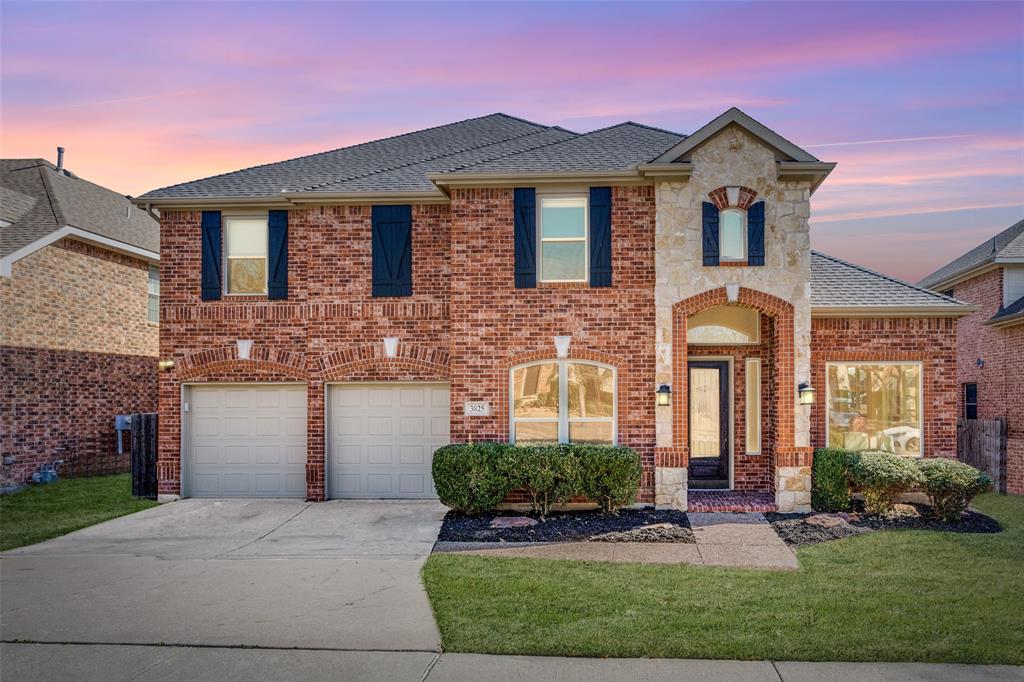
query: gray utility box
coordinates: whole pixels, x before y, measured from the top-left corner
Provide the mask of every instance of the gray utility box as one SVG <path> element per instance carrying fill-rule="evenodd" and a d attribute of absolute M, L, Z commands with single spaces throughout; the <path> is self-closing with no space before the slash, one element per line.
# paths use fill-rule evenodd
<path fill-rule="evenodd" d="M 123 432 L 131 430 L 132 416 L 130 415 L 115 415 L 115 429 L 117 432 L 117 451 L 118 455 L 124 455 L 123 440 Z"/>

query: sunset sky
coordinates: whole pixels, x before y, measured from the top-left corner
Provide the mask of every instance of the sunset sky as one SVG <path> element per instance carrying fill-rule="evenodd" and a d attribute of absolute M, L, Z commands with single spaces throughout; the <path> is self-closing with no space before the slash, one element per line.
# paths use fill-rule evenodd
<path fill-rule="evenodd" d="M 1024 3 L 487 3 L 57 3 L 0 2 L 0 151 L 4 157 L 54 157 L 57 144 L 67 147 L 66 165 L 76 174 L 126 194 L 498 111 L 583 132 L 628 119 L 689 134 L 733 105 L 838 168 L 811 200 L 813 247 L 912 281 L 1024 216 Z"/>

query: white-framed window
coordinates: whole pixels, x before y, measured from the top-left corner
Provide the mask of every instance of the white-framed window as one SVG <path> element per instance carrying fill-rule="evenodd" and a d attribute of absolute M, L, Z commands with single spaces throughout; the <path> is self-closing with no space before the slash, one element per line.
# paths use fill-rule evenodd
<path fill-rule="evenodd" d="M 722 209 L 719 218 L 719 255 L 720 261 L 731 262 L 741 262 L 747 260 L 747 216 L 745 210 L 734 208 Z"/>
<path fill-rule="evenodd" d="M 736 305 L 722 305 L 703 310 L 688 317 L 687 322 L 687 343 L 697 345 L 755 345 L 760 343 L 760 314 L 758 310 Z"/>
<path fill-rule="evenodd" d="M 266 216 L 225 217 L 225 293 L 229 295 L 236 294 L 265 294 L 267 290 L 267 279 L 268 223 Z"/>
<path fill-rule="evenodd" d="M 159 270 L 158 266 L 152 264 L 148 266 L 148 320 L 155 323 L 159 323 L 159 307 L 160 291 Z"/>
<path fill-rule="evenodd" d="M 588 196 L 584 194 L 538 194 L 537 221 L 539 252 L 539 279 L 544 282 L 587 282 L 589 261 L 588 244 Z"/>
<path fill-rule="evenodd" d="M 577 360 L 557 359 L 537 361 L 515 367 L 510 371 L 511 419 L 511 442 L 564 442 L 615 444 L 617 437 L 616 419 L 617 405 L 616 369 L 603 364 Z"/>
<path fill-rule="evenodd" d="M 857 451 L 877 449 L 918 457 L 923 455 L 923 368 L 921 362 L 831 362 L 826 364 L 826 440 L 830 446 Z"/>
<path fill-rule="evenodd" d="M 746 358 L 745 363 L 745 450 L 747 454 L 761 454 L 761 362 L 760 358 Z"/>

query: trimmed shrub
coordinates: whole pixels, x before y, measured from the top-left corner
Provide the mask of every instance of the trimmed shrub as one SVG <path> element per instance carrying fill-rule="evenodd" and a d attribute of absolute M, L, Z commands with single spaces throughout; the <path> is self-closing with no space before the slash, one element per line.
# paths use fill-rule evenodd
<path fill-rule="evenodd" d="M 917 466 L 923 478 L 923 486 L 931 502 L 933 512 L 938 518 L 951 523 L 959 521 L 963 513 L 976 495 L 989 489 L 993 480 L 984 472 L 957 460 L 936 458 L 919 460 Z"/>
<path fill-rule="evenodd" d="M 503 500 L 516 485 L 510 474 L 513 462 L 513 447 L 504 443 L 483 442 L 471 444 L 452 444 L 437 449 L 434 454 L 432 466 L 432 476 L 440 501 L 454 510 L 470 514 L 476 514 L 492 509 Z"/>
<path fill-rule="evenodd" d="M 848 466 L 855 453 L 847 450 L 831 448 L 823 448 L 815 451 L 813 460 L 811 502 L 814 510 L 824 512 L 833 512 L 848 511 L 850 507 L 850 489 L 848 477 Z"/>
<path fill-rule="evenodd" d="M 923 478 L 914 460 L 888 452 L 866 451 L 859 453 L 848 461 L 850 481 L 854 489 L 863 495 L 867 513 L 875 515 L 883 515 L 889 512 L 899 497 L 914 486 L 923 483 Z"/>
<path fill-rule="evenodd" d="M 544 517 L 548 514 L 552 505 L 567 502 L 580 489 L 580 465 L 575 446 L 564 444 L 537 444 L 521 446 L 511 446 L 514 452 L 510 478 L 517 484 L 525 488 L 530 498 L 532 511 Z"/>
<path fill-rule="evenodd" d="M 631 448 L 596 445 L 573 445 L 579 460 L 580 470 L 580 492 L 590 500 L 597 503 L 606 512 L 614 512 L 617 508 L 633 504 L 636 499 L 641 480 L 642 468 L 639 456 Z"/>

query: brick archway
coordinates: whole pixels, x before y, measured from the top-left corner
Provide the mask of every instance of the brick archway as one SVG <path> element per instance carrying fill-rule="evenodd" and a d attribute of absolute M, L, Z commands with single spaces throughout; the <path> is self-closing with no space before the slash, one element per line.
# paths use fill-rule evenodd
<path fill-rule="evenodd" d="M 773 467 L 793 458 L 795 451 L 795 407 L 796 395 L 794 373 L 794 306 L 789 302 L 765 292 L 741 287 L 736 302 L 729 302 L 725 287 L 704 292 L 673 304 L 672 360 L 673 393 L 672 432 L 673 436 L 671 453 L 665 453 L 665 465 L 686 467 L 689 463 L 689 441 L 687 367 L 688 347 L 687 340 L 688 317 L 706 309 L 731 304 L 752 308 L 773 319 L 774 331 L 771 347 L 773 395 L 771 424 L 774 441 L 772 451 Z"/>
<path fill-rule="evenodd" d="M 409 343 L 398 342 L 396 357 L 385 357 L 382 343 L 353 347 L 324 354 L 314 360 L 313 373 L 319 379 L 325 381 L 335 381 L 348 378 L 375 379 L 383 381 L 406 380 L 449 380 L 449 355 L 447 351 Z"/>
<path fill-rule="evenodd" d="M 212 378 L 220 380 L 258 381 L 265 378 L 251 375 L 268 375 L 268 377 L 283 378 L 306 381 L 308 377 L 304 358 L 302 354 L 276 349 L 266 346 L 255 345 L 252 349 L 250 359 L 239 359 L 236 346 L 224 346 L 187 355 L 176 362 L 175 372 L 177 380 L 182 381 L 200 378 Z"/>

